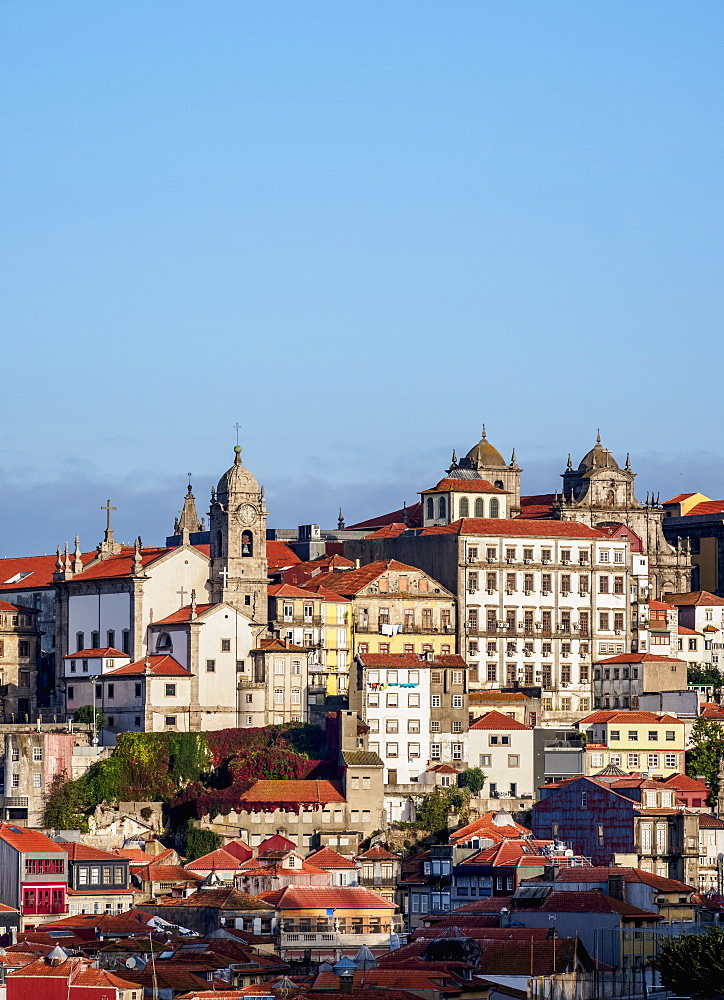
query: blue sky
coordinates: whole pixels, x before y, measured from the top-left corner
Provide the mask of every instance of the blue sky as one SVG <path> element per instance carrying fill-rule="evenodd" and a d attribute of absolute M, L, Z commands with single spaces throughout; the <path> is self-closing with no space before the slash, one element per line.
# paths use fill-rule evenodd
<path fill-rule="evenodd" d="M 35 3 L 0 6 L 0 99 L 2 103 L 0 294 L 2 397 L 0 554 L 50 551 L 78 531 L 87 549 L 101 538 L 105 497 L 114 498 L 119 535 L 157 543 L 168 531 L 191 469 L 200 503 L 229 463 L 239 420 L 245 459 L 268 489 L 271 524 L 333 523 L 340 502 L 351 521 L 401 504 L 437 480 L 453 447 L 465 452 L 486 422 L 491 440 L 506 454 L 516 446 L 527 493 L 554 489 L 569 450 L 576 460 L 591 446 L 597 428 L 620 459 L 630 450 L 640 493 L 686 489 L 724 496 L 721 429 L 722 3 L 624 2 L 259 2 Z"/>

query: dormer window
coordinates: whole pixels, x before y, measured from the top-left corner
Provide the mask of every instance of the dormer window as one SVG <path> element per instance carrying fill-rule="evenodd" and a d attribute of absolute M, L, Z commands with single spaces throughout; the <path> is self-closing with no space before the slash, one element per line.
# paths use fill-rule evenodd
<path fill-rule="evenodd" d="M 160 634 L 157 640 L 156 647 L 157 651 L 161 650 L 168 651 L 172 650 L 172 641 L 169 633 L 164 632 Z"/>

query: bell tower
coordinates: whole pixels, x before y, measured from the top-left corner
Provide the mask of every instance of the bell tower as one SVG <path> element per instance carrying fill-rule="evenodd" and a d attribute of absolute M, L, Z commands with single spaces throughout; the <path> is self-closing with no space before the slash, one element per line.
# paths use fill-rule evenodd
<path fill-rule="evenodd" d="M 216 488 L 212 490 L 209 518 L 210 538 L 210 586 L 211 600 L 215 602 L 227 602 L 259 624 L 266 624 L 268 618 L 267 599 L 266 510 L 264 492 L 253 475 L 242 463 L 240 446 L 236 444 L 234 464 L 220 479 Z"/>

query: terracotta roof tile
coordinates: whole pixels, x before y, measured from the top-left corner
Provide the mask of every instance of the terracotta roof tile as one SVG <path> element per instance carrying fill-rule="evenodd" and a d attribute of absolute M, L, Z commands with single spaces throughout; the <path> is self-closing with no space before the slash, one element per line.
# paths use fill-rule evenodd
<path fill-rule="evenodd" d="M 269 780 L 265 779 L 258 781 L 240 796 L 240 803 L 266 804 L 275 803 L 285 804 L 290 803 L 313 803 L 344 802 L 345 798 L 336 783 L 327 780 L 313 779 L 307 779 Z"/>
<path fill-rule="evenodd" d="M 470 729 L 481 730 L 501 729 L 510 730 L 527 730 L 532 731 L 532 727 L 516 721 L 515 719 L 496 711 L 491 711 L 476 719 L 469 727 Z"/>
<path fill-rule="evenodd" d="M 705 591 L 695 591 L 681 594 L 665 594 L 664 597 L 673 605 L 677 607 L 688 606 L 724 606 L 724 599 Z"/>
<path fill-rule="evenodd" d="M 301 563 L 300 557 L 296 554 L 292 548 L 282 541 L 274 540 L 266 540 L 266 551 L 268 568 L 269 572 L 276 572 L 286 567 Z"/>
<path fill-rule="evenodd" d="M 356 870 L 357 866 L 354 861 L 337 853 L 337 852 L 327 847 L 325 847 L 307 856 L 307 861 L 319 868 L 327 870 L 330 869 L 349 869 Z"/>
<path fill-rule="evenodd" d="M 497 494 L 506 495 L 508 491 L 496 487 L 487 480 L 472 480 L 444 478 L 438 482 L 436 486 L 430 489 L 419 491 L 423 495 L 440 492 L 467 492 L 483 494 Z"/>
<path fill-rule="evenodd" d="M 185 868 L 188 870 L 193 870 L 197 868 L 213 870 L 222 869 L 237 869 L 239 866 L 239 860 L 234 856 L 222 848 L 219 848 L 192 861 L 186 863 Z"/>
<path fill-rule="evenodd" d="M 186 605 L 164 618 L 153 622 L 154 625 L 176 624 L 180 624 L 191 621 L 192 611 L 191 605 Z M 215 607 L 222 606 L 214 604 L 207 603 L 205 604 L 197 604 L 195 610 L 196 617 L 200 617 L 206 612 Z"/>
<path fill-rule="evenodd" d="M 109 677 L 114 677 L 129 675 L 137 676 L 145 674 L 148 666 L 150 673 L 159 676 L 178 676 L 191 677 L 190 673 L 181 666 L 171 655 L 152 655 L 107 672 L 97 679 L 102 680 Z"/>
<path fill-rule="evenodd" d="M 27 556 L 4 558 L 0 558 L 0 591 L 35 590 L 53 586 L 53 576 L 56 570 L 56 555 L 44 555 L 42 556 Z M 84 565 L 95 559 L 97 555 L 96 551 L 89 553 L 82 553 L 81 558 Z M 10 582 L 19 576 L 23 578 L 15 582 Z"/>
<path fill-rule="evenodd" d="M 598 664 L 626 664 L 637 663 L 660 662 L 681 664 L 682 666 L 686 666 L 686 661 L 673 657 L 663 655 L 648 653 L 624 653 L 611 657 L 593 661 Z"/>
<path fill-rule="evenodd" d="M 603 532 L 588 527 L 577 522 L 546 521 L 544 525 L 539 520 L 511 519 L 489 519 L 463 518 L 444 526 L 424 528 L 420 534 L 425 535 L 450 533 L 454 534 L 513 537 L 515 536 L 581 538 L 593 539 L 606 537 Z"/>
<path fill-rule="evenodd" d="M 67 660 L 81 658 L 94 659 L 119 657 L 120 658 L 129 658 L 128 655 L 117 649 L 110 647 L 104 648 L 95 648 L 83 649 L 76 652 L 67 654 L 63 658 Z"/>
<path fill-rule="evenodd" d="M 433 660 L 428 660 L 422 655 L 411 653 L 399 653 L 379 654 L 366 653 L 360 654 L 360 658 L 365 666 L 372 667 L 410 667 L 414 668 L 427 667 L 455 667 L 466 668 L 466 661 L 459 654 L 445 654 L 433 653 Z"/>
<path fill-rule="evenodd" d="M 8 823 L 0 823 L 0 838 L 19 852 L 28 853 L 50 853 L 65 854 L 64 848 L 42 833 L 23 827 L 18 827 Z"/>
<path fill-rule="evenodd" d="M 354 597 L 385 573 L 389 571 L 421 574 L 429 576 L 419 569 L 394 559 L 371 562 L 357 569 L 334 573 L 328 573 L 313 578 L 315 586 L 322 586 L 329 591 L 347 596 Z M 440 586 L 441 593 L 448 594 L 448 591 Z M 428 598 L 432 595 L 424 595 Z"/>
<path fill-rule="evenodd" d="M 260 893 L 258 898 L 272 904 L 279 909 L 317 909 L 321 908 L 350 909 L 396 909 L 396 904 L 361 886 L 337 887 L 314 887 L 290 886 L 280 890 L 273 890 Z"/>
<path fill-rule="evenodd" d="M 421 525 L 422 510 L 422 506 L 419 501 L 415 503 L 386 514 L 381 515 L 347 526 L 349 530 L 375 529 L 388 524 L 403 522 L 407 518 L 408 527 L 415 527 Z"/>

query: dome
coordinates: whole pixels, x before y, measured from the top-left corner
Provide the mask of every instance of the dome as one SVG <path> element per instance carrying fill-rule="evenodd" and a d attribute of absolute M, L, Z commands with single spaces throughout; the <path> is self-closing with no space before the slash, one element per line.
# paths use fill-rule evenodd
<path fill-rule="evenodd" d="M 466 454 L 466 459 L 477 463 L 479 467 L 505 467 L 506 464 L 500 452 L 489 443 L 486 436 L 485 426 L 483 424 L 481 440 Z"/>
<path fill-rule="evenodd" d="M 579 465 L 578 470 L 579 473 L 585 473 L 590 471 L 595 468 L 608 468 L 616 470 L 620 468 L 610 451 L 601 445 L 600 436 L 598 432 L 596 443 L 592 449 L 584 456 Z"/>
<path fill-rule="evenodd" d="M 216 491 L 217 498 L 221 501 L 230 494 L 241 493 L 259 493 L 259 482 L 243 464 L 241 458 L 241 446 L 237 445 L 234 450 L 235 454 L 234 464 L 219 480 Z"/>

